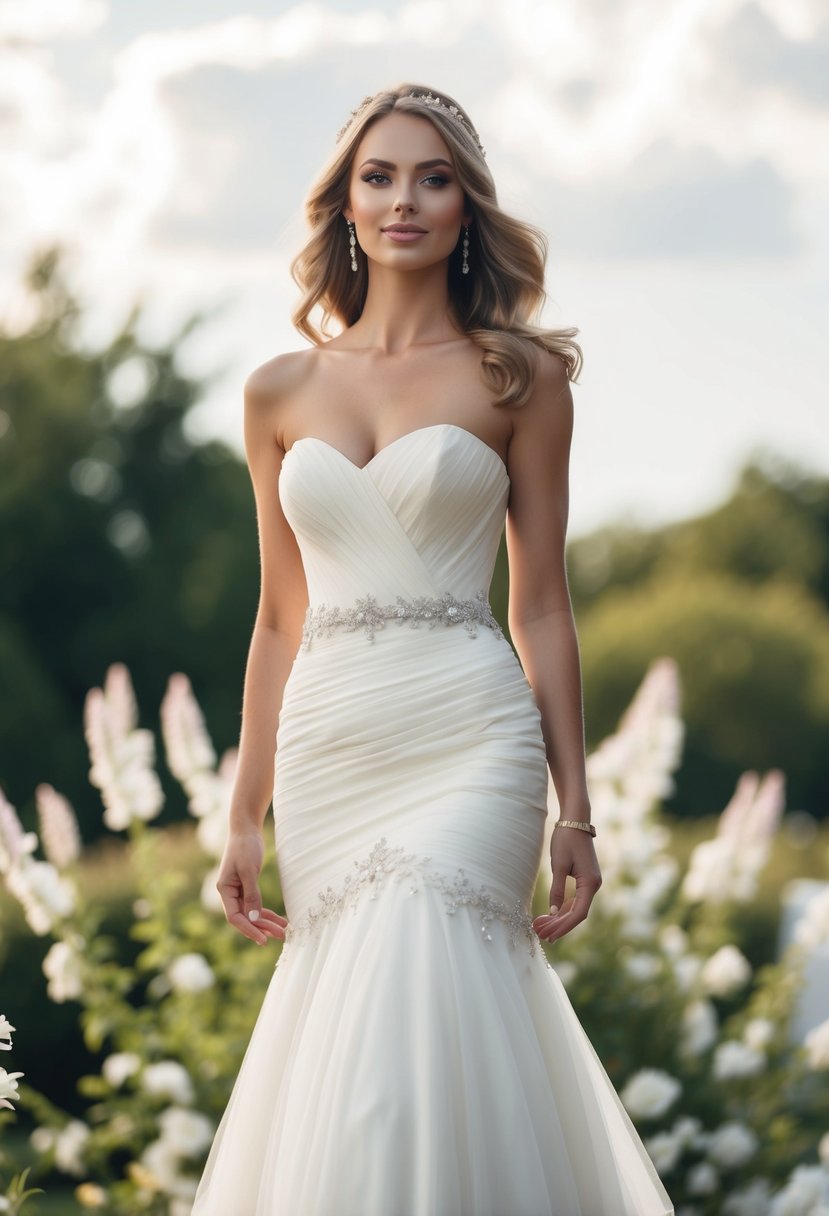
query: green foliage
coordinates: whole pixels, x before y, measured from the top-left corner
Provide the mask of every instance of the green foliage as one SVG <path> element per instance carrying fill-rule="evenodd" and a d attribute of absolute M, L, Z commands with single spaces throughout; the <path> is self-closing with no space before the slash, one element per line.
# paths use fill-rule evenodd
<path fill-rule="evenodd" d="M 691 572 L 652 580 L 639 587 L 606 594 L 581 626 L 585 711 L 592 742 L 608 731 L 633 693 L 643 668 L 658 654 L 673 654 L 682 676 L 687 743 L 678 792 L 670 807 L 678 813 L 709 813 L 725 803 L 742 768 L 782 767 L 788 774 L 791 799 L 818 814 L 829 804 L 825 741 L 829 728 L 829 618 L 817 601 L 795 585 L 771 582 L 749 589 L 734 577 Z"/>
<path fill-rule="evenodd" d="M 722 802 L 743 769 L 779 765 L 786 770 L 791 798 L 818 817 L 829 814 L 829 766 L 822 743 L 829 721 L 829 481 L 765 453 L 757 456 L 745 466 L 727 503 L 703 516 L 651 530 L 611 525 L 568 545 L 568 577 L 579 630 L 585 679 L 585 715 L 588 740 L 600 739 L 631 695 L 643 666 L 664 652 L 676 656 L 683 676 L 688 743 L 678 792 L 669 809 L 684 815 L 707 813 Z"/>
<path fill-rule="evenodd" d="M 114 659 L 122 659 L 133 669 L 140 696 L 157 705 L 169 670 L 180 666 L 192 673 L 219 737 L 230 743 L 238 734 L 239 671 L 243 670 L 258 588 L 258 554 L 253 500 L 244 463 L 221 442 L 194 444 L 187 432 L 188 413 L 203 393 L 204 384 L 181 374 L 176 353 L 195 318 L 162 347 L 151 349 L 138 338 L 138 309 L 104 350 L 83 349 L 78 333 L 79 309 L 62 280 L 58 255 L 50 252 L 33 265 L 30 285 L 36 317 L 26 334 L 0 334 L 0 659 L 5 687 L 15 691 L 0 703 L 0 781 L 31 823 L 31 808 L 23 803 L 38 780 L 57 781 L 80 806 L 86 784 L 85 758 L 78 726 L 84 693 Z M 170 802 L 167 818 L 180 818 L 184 809 L 178 787 L 162 774 Z M 86 836 L 100 831 L 98 819 L 81 813 Z"/>

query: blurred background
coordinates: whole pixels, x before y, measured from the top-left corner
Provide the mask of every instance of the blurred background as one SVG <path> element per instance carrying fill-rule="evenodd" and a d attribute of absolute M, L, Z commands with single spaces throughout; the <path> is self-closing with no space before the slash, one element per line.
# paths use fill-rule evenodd
<path fill-rule="evenodd" d="M 680 664 L 687 743 L 670 812 L 685 819 L 718 812 L 745 768 L 785 770 L 790 808 L 825 817 L 829 792 L 829 427 L 826 419 L 829 168 L 829 18 L 818 0 L 703 0 L 484 4 L 461 0 L 390 3 L 196 0 L 4 0 L 0 11 L 0 784 L 28 822 L 36 781 L 51 781 L 74 801 L 87 839 L 100 833 L 100 807 L 90 795 L 81 717 L 84 695 L 116 660 L 130 668 L 146 725 L 153 727 L 168 675 L 187 673 L 220 750 L 237 742 L 245 659 L 259 591 L 253 499 L 243 458 L 241 384 L 255 365 L 303 343 L 288 321 L 296 293 L 287 266 L 304 238 L 303 196 L 353 106 L 383 85 L 409 79 L 458 98 L 478 125 L 503 205 L 549 233 L 547 324 L 577 326 L 586 361 L 575 395 L 569 571 L 583 654 L 588 744 L 612 731 L 652 658 L 668 653 Z M 168 820 L 184 816 L 183 795 L 165 774 Z M 502 559 L 492 601 L 503 618 L 507 580 Z"/>
<path fill-rule="evenodd" d="M 297 294 L 287 267 L 304 239 L 303 197 L 353 107 L 382 86 L 408 80 L 461 101 L 478 127 L 504 206 L 549 235 L 547 325 L 576 326 L 586 361 L 575 394 L 568 571 L 582 654 L 587 747 L 598 758 L 595 806 L 607 815 L 600 928 L 555 952 L 574 1004 L 617 1085 L 643 1064 L 683 1078 L 682 1113 L 710 1129 L 726 1114 L 754 1125 L 758 1167 L 777 1187 L 796 1162 L 829 1159 L 829 1021 L 818 1026 L 807 1066 L 764 1046 L 771 1027 L 796 1041 L 825 1017 L 829 987 L 829 417 L 829 14 L 822 0 L 298 0 L 0 0 L 0 871 L 0 966 L 15 997 L 2 1009 L 20 1029 L 14 1062 L 33 1090 L 4 1142 L 48 1189 L 32 1215 L 63 1216 L 81 1206 L 182 1216 L 211 1128 L 202 1126 L 183 1192 L 178 1167 L 154 1186 L 156 1207 L 139 1206 L 141 1156 L 168 1099 L 218 1119 L 273 962 L 221 927 L 211 872 L 221 850 L 259 575 L 255 511 L 242 445 L 242 382 L 259 363 L 303 344 L 288 320 Z M 721 1207 L 702 1140 L 680 1150 L 680 1121 L 648 1144 L 688 1214 L 767 1212 L 753 1191 L 747 1208 Z M 140 1058 L 174 1069 L 185 1096 L 147 1091 L 118 1070 Z M 812 952 L 804 982 L 779 957 L 809 902 Z M 87 693 L 111 681 L 119 689 L 94 732 L 83 728 Z M 134 817 L 119 838 L 101 820 L 107 780 Z M 38 825 L 47 862 L 2 857 Z M 130 763 L 90 782 L 90 760 L 109 749 Z M 753 1080 L 728 1071 L 740 1035 L 751 1046 Z M 150 788 L 157 809 L 162 832 L 145 831 L 135 807 Z M 508 575 L 502 549 L 491 599 L 504 622 Z M 271 853 L 262 878 L 274 907 L 281 900 Z M 636 694 L 647 712 L 623 717 Z"/>

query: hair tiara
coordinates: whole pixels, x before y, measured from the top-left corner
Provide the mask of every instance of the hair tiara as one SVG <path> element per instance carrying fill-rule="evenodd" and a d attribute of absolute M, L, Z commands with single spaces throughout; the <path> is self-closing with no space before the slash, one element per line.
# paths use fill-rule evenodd
<path fill-rule="evenodd" d="M 445 113 L 472 137 L 482 157 L 486 157 L 486 153 L 477 134 L 467 122 L 456 105 L 449 105 L 442 101 L 440 97 L 433 96 L 431 91 L 425 94 L 415 92 L 403 95 L 422 102 Z M 337 134 L 336 141 L 340 141 L 355 119 L 374 99 L 374 95 L 366 96 L 358 107 L 351 111 L 351 116 Z"/>

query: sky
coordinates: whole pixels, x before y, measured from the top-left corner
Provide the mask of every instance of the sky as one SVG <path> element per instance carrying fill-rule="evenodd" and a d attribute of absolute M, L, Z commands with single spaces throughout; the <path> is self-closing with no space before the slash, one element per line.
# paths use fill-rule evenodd
<path fill-rule="evenodd" d="M 306 346 L 288 320 L 298 294 L 287 267 L 305 238 L 303 199 L 351 110 L 368 94 L 408 79 L 461 101 L 481 135 L 503 208 L 542 227 L 549 239 L 545 325 L 578 328 L 585 366 L 573 391 L 576 412 L 571 462 L 570 536 L 620 522 L 652 526 L 709 509 L 728 495 L 743 464 L 759 452 L 829 476 L 829 10 L 823 0 L 341 0 L 289 3 L 235 0 L 0 0 L 0 318 L 11 328 L 25 325 L 28 310 L 20 279 L 34 250 L 58 239 L 67 249 L 69 278 L 85 305 L 87 340 L 104 341 L 140 299 L 146 340 L 162 341 L 196 310 L 207 316 L 182 349 L 184 370 L 213 378 L 190 423 L 194 437 L 220 436 L 242 455 L 242 384 L 252 369 L 280 352 Z"/>

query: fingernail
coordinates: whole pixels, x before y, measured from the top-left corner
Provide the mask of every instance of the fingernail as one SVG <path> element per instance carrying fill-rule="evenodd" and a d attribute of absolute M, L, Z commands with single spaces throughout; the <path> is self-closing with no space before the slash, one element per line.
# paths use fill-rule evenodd
<path fill-rule="evenodd" d="M 253 909 L 248 913 L 250 921 L 255 922 L 259 920 L 260 914 L 257 909 Z"/>
<path fill-rule="evenodd" d="M 550 910 L 550 915 L 554 916 L 558 913 L 559 909 L 558 905 L 551 905 Z"/>

